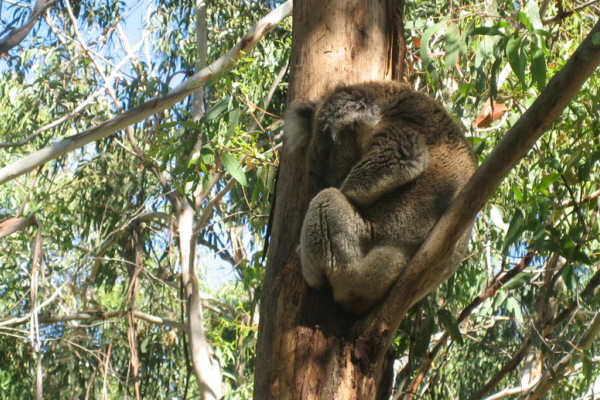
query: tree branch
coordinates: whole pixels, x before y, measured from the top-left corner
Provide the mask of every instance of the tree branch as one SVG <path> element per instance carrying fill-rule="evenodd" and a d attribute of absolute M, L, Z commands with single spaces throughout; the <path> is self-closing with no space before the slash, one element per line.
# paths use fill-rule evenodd
<path fill-rule="evenodd" d="M 138 122 L 156 113 L 166 109 L 184 99 L 216 76 L 234 67 L 236 61 L 250 52 L 256 45 L 260 39 L 292 12 L 292 0 L 288 0 L 257 22 L 248 32 L 229 52 L 170 91 L 166 96 L 153 98 L 144 103 L 118 115 L 93 128 L 69 137 L 35 152 L 18 161 L 0 169 L 0 185 L 11 180 L 69 152 L 82 147 L 88 143 L 108 137 L 116 131 Z"/>
<path fill-rule="evenodd" d="M 528 400 L 539 400 L 547 393 L 550 388 L 556 384 L 559 379 L 564 377 L 569 366 L 575 364 L 577 360 L 584 356 L 583 352 L 589 348 L 600 333 L 600 312 L 595 314 L 593 319 L 572 352 L 563 357 L 560 361 L 551 368 L 547 369 L 543 374 L 536 388 L 525 398 Z"/>
<path fill-rule="evenodd" d="M 126 313 L 119 311 L 106 312 L 98 311 L 86 311 L 82 312 L 76 312 L 72 314 L 62 315 L 46 315 L 40 314 L 37 318 L 39 323 L 48 324 L 60 322 L 79 321 L 86 321 L 103 320 L 123 317 Z M 133 317 L 158 325 L 166 326 L 186 332 L 188 331 L 187 325 L 179 322 L 165 319 L 145 313 L 137 311 L 133 311 Z M 27 323 L 30 319 L 32 315 L 28 314 L 22 317 L 17 317 L 10 319 L 2 320 L 0 326 L 15 326 Z"/>
<path fill-rule="evenodd" d="M 540 96 L 510 130 L 483 163 L 434 228 L 425 242 L 398 279 L 385 300 L 355 329 L 361 351 L 357 356 L 367 365 L 381 365 L 387 351 L 401 322 L 409 308 L 447 278 L 450 274 L 440 274 L 440 267 L 456 242 L 470 225 L 476 215 L 510 171 L 527 153 L 546 128 L 560 116 L 569 102 L 600 63 L 600 46 L 594 44 L 592 35 L 600 33 L 599 21 L 561 70 L 550 81 Z"/>
<path fill-rule="evenodd" d="M 32 225 L 36 224 L 36 219 L 34 214 L 33 214 L 25 218 L 10 217 L 2 220 L 0 220 L 0 239 L 7 236 L 24 229 Z"/>
<path fill-rule="evenodd" d="M 172 218 L 170 214 L 159 212 L 149 212 L 140 214 L 132 218 L 120 228 L 110 233 L 108 237 L 101 244 L 98 251 L 95 256 L 95 260 L 89 275 L 84 284 L 81 291 L 84 304 L 87 302 L 87 292 L 89 287 L 93 282 L 97 276 L 102 258 L 107 251 L 115 244 L 126 230 L 141 222 L 149 222 L 158 219 L 163 219 L 170 222 Z"/>
<path fill-rule="evenodd" d="M 24 40 L 31 31 L 41 14 L 52 5 L 58 1 L 56 0 L 52 0 L 47 2 L 44 0 L 38 0 L 28 20 L 22 26 L 7 34 L 4 38 L 0 40 L 0 54 L 6 53 Z"/>
<path fill-rule="evenodd" d="M 572 15 L 578 11 L 588 7 L 598 2 L 600 0 L 592 0 L 577 6 L 570 10 L 566 11 L 563 9 L 561 1 L 558 4 L 559 8 L 558 12 L 555 16 L 542 20 L 543 25 L 547 25 L 556 22 L 558 22 Z"/>
<path fill-rule="evenodd" d="M 518 265 L 500 276 L 494 279 L 494 281 L 487 285 L 480 295 L 478 296 L 462 311 L 457 319 L 457 325 L 463 321 L 480 305 L 487 299 L 495 295 L 501 287 L 530 265 L 536 253 L 534 250 L 529 250 Z M 412 400 L 417 392 L 417 389 L 431 367 L 433 360 L 437 355 L 451 335 L 446 330 L 431 351 L 426 352 L 425 356 L 418 373 L 409 387 L 405 400 Z"/>
<path fill-rule="evenodd" d="M 108 89 L 113 83 L 117 74 L 133 57 L 134 51 L 137 51 L 148 37 L 148 33 L 145 32 L 142 38 L 131 53 L 128 52 L 126 56 L 114 67 L 110 74 L 104 82 L 104 85 L 92 93 L 89 97 L 84 100 L 76 107 L 51 123 L 37 129 L 22 140 L 15 142 L 0 142 L 0 148 L 15 147 L 23 146 L 42 133 L 51 129 L 72 118 L 89 105 L 103 92 L 108 90 Z"/>

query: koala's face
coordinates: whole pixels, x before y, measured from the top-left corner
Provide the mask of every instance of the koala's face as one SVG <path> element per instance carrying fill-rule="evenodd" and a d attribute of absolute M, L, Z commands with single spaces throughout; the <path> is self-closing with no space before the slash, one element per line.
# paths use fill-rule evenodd
<path fill-rule="evenodd" d="M 311 179 L 318 189 L 330 187 L 340 187 L 352 168 L 359 160 L 361 156 L 361 148 L 357 132 L 353 127 L 347 127 L 337 130 L 321 122 L 316 117 L 314 132 L 309 146 L 308 171 Z"/>

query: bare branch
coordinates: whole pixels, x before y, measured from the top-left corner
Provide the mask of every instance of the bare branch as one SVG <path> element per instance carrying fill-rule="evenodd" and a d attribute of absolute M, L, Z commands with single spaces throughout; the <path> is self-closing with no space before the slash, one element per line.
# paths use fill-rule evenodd
<path fill-rule="evenodd" d="M 103 256 L 119 239 L 125 231 L 135 224 L 142 222 L 148 222 L 157 219 L 163 219 L 167 221 L 171 221 L 171 215 L 159 212 L 151 212 L 138 215 L 131 219 L 124 225 L 120 228 L 114 231 L 104 240 L 95 256 L 95 260 L 90 274 L 82 288 L 82 297 L 85 303 L 87 299 L 87 291 L 90 285 L 92 284 L 98 273 L 101 261 Z"/>
<path fill-rule="evenodd" d="M 583 352 L 589 348 L 600 333 L 600 312 L 595 314 L 593 319 L 576 346 L 573 351 L 565 356 L 555 365 L 544 372 L 537 386 L 526 398 L 528 400 L 539 400 L 556 384 L 559 379 L 564 377 L 569 366 L 574 364 L 583 356 Z"/>
<path fill-rule="evenodd" d="M 457 319 L 457 325 L 463 321 L 480 305 L 487 299 L 495 295 L 501 287 L 530 265 L 536 253 L 534 250 L 529 250 L 526 255 L 522 258 L 520 263 L 509 271 L 496 278 L 462 311 Z M 422 363 L 419 371 L 409 387 L 405 400 L 412 400 L 417 392 L 417 389 L 431 367 L 434 359 L 450 337 L 448 331 L 445 331 L 432 350 L 427 352 Z"/>
<path fill-rule="evenodd" d="M 124 317 L 127 313 L 119 311 L 108 312 L 96 311 L 89 311 L 85 312 L 76 312 L 72 314 L 62 315 L 44 315 L 40 314 L 37 318 L 39 323 L 48 324 L 61 322 L 80 321 L 87 321 L 104 320 Z M 165 326 L 187 332 L 189 328 L 185 324 L 145 313 L 137 311 L 133 311 L 133 317 L 158 325 Z M 2 321 L 2 326 L 15 326 L 23 324 L 29 321 L 31 317 L 29 313 L 25 316 Z"/>
<path fill-rule="evenodd" d="M 499 383 L 505 376 L 516 368 L 527 355 L 531 347 L 531 341 L 528 337 L 523 343 L 517 352 L 513 356 L 479 391 L 471 396 L 468 400 L 480 400 L 495 387 L 499 384 Z"/>
<path fill-rule="evenodd" d="M 484 400 L 496 400 L 505 397 L 525 392 L 530 389 L 534 387 L 535 385 L 539 380 L 539 379 L 525 386 L 512 388 L 507 388 L 488 397 Z"/>
<path fill-rule="evenodd" d="M 94 101 L 102 92 L 107 91 L 112 84 L 117 74 L 129 61 L 133 57 L 134 53 L 128 53 L 117 65 L 115 65 L 111 73 L 104 82 L 104 85 L 92 93 L 88 98 L 83 101 L 75 108 L 56 120 L 44 126 L 37 129 L 22 140 L 15 142 L 0 142 L 0 148 L 16 147 L 23 146 L 42 133 L 51 129 L 72 118 L 89 105 L 93 103 Z M 149 34 L 146 31 L 143 38 L 135 47 L 134 51 L 137 51 Z"/>
<path fill-rule="evenodd" d="M 600 0 L 592 0 L 577 6 L 570 10 L 566 11 L 563 9 L 562 2 L 558 2 L 558 8 L 559 8 L 558 12 L 555 16 L 542 20 L 543 25 L 547 25 L 556 22 L 558 22 L 576 13 L 576 12 L 588 7 L 598 2 Z"/>
<path fill-rule="evenodd" d="M 569 207 L 581 204 L 589 203 L 599 197 L 600 197 L 600 190 L 598 190 L 589 195 L 589 196 L 578 201 L 570 200 L 572 201 L 566 201 L 561 204 L 560 203 L 560 207 Z"/>
<path fill-rule="evenodd" d="M 32 225 L 36 224 L 36 218 L 33 214 L 25 218 L 10 217 L 0 221 L 0 238 L 2 238 L 24 229 Z"/>

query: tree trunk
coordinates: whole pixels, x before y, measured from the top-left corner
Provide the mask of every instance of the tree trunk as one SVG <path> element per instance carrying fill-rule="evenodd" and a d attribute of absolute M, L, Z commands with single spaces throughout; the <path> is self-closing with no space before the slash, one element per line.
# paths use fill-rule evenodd
<path fill-rule="evenodd" d="M 272 233 L 260 315 L 260 330 L 255 371 L 255 400 L 278 399 L 378 399 L 384 397 L 391 384 L 391 367 L 386 358 L 366 362 L 365 349 L 358 345 L 352 328 L 358 318 L 342 311 L 334 302 L 330 291 L 309 289 L 302 277 L 299 258 L 296 252 L 301 225 L 310 199 L 316 194 L 310 192 L 305 168 L 304 151 L 287 152 L 284 144 L 273 214 Z M 397 27 L 390 22 L 398 19 L 397 1 L 385 0 L 297 0 L 294 5 L 293 44 L 288 102 L 315 98 L 340 83 L 353 83 L 368 80 L 392 79 L 392 75 L 400 70 L 392 58 L 399 53 L 395 47 L 398 41 Z"/>

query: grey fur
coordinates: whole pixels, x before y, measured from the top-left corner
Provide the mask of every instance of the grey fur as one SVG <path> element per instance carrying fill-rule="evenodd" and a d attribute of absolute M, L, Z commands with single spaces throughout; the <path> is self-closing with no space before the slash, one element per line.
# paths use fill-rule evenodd
<path fill-rule="evenodd" d="M 316 288 L 331 285 L 335 299 L 344 309 L 357 313 L 367 312 L 382 298 L 423 242 L 434 225 L 475 170 L 474 158 L 461 130 L 440 104 L 426 96 L 411 90 L 408 85 L 394 82 L 369 82 L 361 84 L 337 87 L 319 102 L 292 107 L 286 118 L 286 136 L 291 133 L 292 141 L 297 147 L 308 143 L 307 157 L 308 171 L 313 182 L 321 191 L 312 199 L 302 227 L 300 249 L 304 277 L 310 286 Z M 463 257 L 470 234 L 470 230 L 463 237 L 445 264 L 445 270 L 455 270 Z"/>

